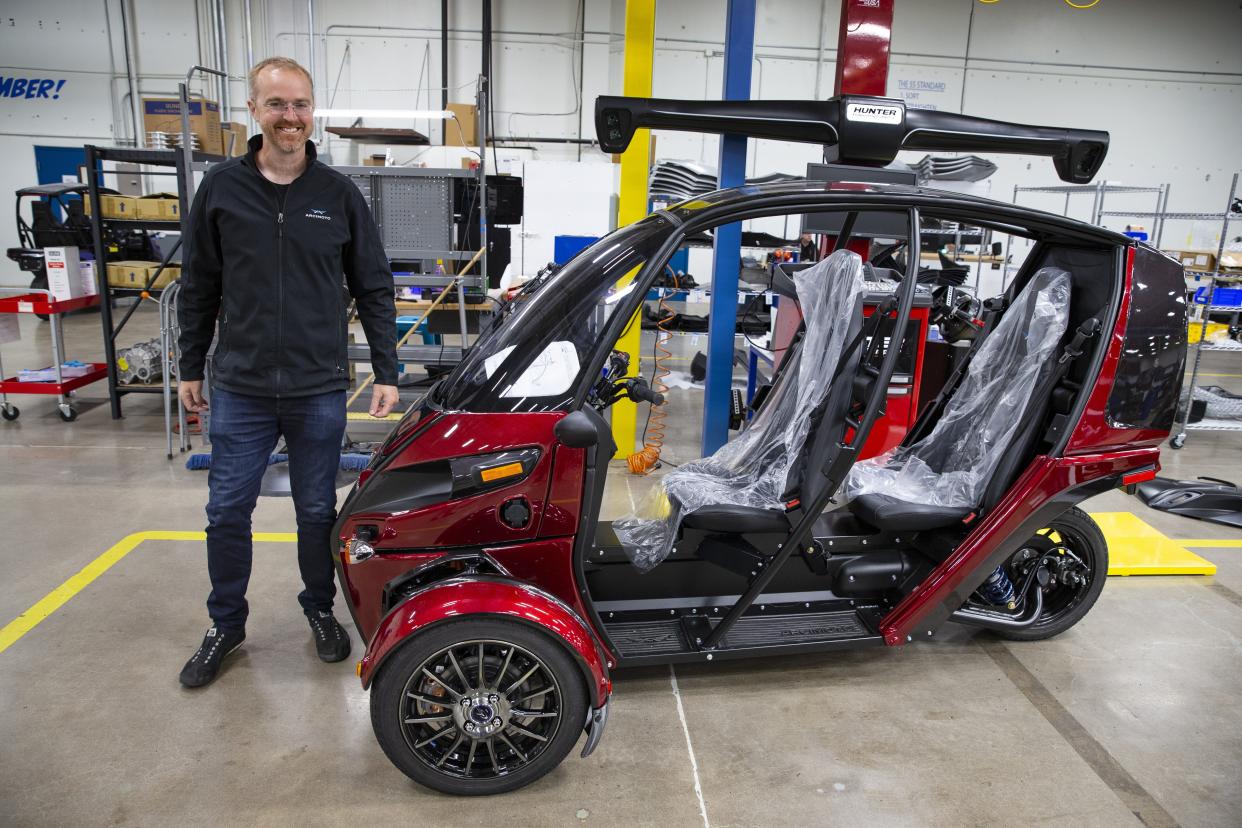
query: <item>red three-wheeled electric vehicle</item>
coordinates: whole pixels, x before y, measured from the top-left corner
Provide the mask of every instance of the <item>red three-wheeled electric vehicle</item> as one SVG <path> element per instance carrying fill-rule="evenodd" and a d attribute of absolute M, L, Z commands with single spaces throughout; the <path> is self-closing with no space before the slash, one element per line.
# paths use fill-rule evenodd
<path fill-rule="evenodd" d="M 615 667 L 906 644 L 927 638 L 949 620 L 985 627 L 1014 639 L 1040 639 L 1062 632 L 1087 613 L 1105 583 L 1108 551 L 1099 529 L 1075 504 L 1097 493 L 1151 479 L 1173 420 L 1185 358 L 1186 310 L 1182 270 L 1176 262 L 1126 236 L 1064 218 L 972 197 L 906 186 L 798 180 L 719 191 L 623 227 L 525 286 L 456 368 L 413 406 L 378 450 L 344 503 L 335 532 L 340 581 L 367 652 L 358 665 L 379 743 L 398 768 L 423 785 L 458 794 L 493 794 L 528 784 L 557 765 L 585 733 L 584 757 L 601 741 Z M 658 275 L 687 236 L 754 217 L 841 213 L 836 254 L 774 289 L 799 302 L 805 322 L 756 418 L 724 451 L 661 487 L 667 513 L 614 524 L 598 520 L 609 461 L 615 452 L 605 411 L 618 398 L 654 402 L 657 396 L 612 350 Z M 1002 296 L 988 300 L 969 352 L 895 452 L 860 463 L 859 451 L 882 412 L 900 347 L 879 347 L 884 331 L 905 331 L 919 286 L 917 254 L 893 280 L 892 298 L 864 319 L 857 285 L 876 274 L 848 246 L 855 227 L 877 213 L 901 219 L 907 250 L 919 251 L 920 228 L 933 219 L 961 222 L 1032 240 L 1032 250 Z M 620 151 L 640 126 L 724 132 L 836 145 L 849 160 L 882 165 L 903 148 L 1014 152 L 1051 156 L 1063 180 L 1089 182 L 1103 161 L 1108 134 L 1007 124 L 945 113 L 907 112 L 899 100 L 847 98 L 823 102 L 693 102 L 601 98 L 596 125 L 605 151 Z"/>

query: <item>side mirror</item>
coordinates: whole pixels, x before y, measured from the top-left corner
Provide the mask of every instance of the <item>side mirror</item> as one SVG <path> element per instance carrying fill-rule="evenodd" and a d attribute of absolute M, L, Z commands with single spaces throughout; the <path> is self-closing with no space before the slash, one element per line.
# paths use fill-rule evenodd
<path fill-rule="evenodd" d="M 574 411 L 558 421 L 554 427 L 554 434 L 558 441 L 571 448 L 588 448 L 599 444 L 600 436 L 595 423 L 584 411 Z"/>

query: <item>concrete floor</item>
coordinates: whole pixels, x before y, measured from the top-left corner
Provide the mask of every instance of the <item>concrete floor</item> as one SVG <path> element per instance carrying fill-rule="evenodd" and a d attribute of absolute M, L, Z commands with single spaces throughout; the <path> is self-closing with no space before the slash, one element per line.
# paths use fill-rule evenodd
<path fill-rule="evenodd" d="M 1058 639 L 1032 644 L 1003 643 L 986 634 L 950 624 L 931 641 L 897 649 L 619 672 L 606 740 L 589 760 L 572 757 L 538 784 L 498 799 L 461 801 L 420 789 L 389 764 L 371 735 L 368 704 L 348 662 L 319 663 L 294 597 L 300 587 L 292 544 L 257 544 L 247 642 L 215 685 L 200 692 L 184 691 L 175 676 L 208 625 L 202 602 L 208 587 L 201 543 L 152 540 L 141 544 L 0 654 L 0 825 L 332 824 L 407 821 L 425 825 L 984 825 L 1013 824 L 1242 826 L 1242 549 L 1197 549 L 1220 567 L 1215 577 L 1113 578 L 1088 618 Z M 80 390 L 78 422 L 62 424 L 49 398 L 15 397 L 23 412 L 17 423 L 0 423 L 0 510 L 12 539 L 1 548 L 0 624 L 6 625 L 126 536 L 143 530 L 201 530 L 207 478 L 166 460 L 157 397 L 127 397 L 125 420 L 111 421 L 102 384 Z M 1184 451 L 1164 453 L 1165 475 L 1239 477 L 1242 435 L 1192 433 Z M 1237 531 L 1154 512 L 1118 492 L 1086 503 L 1089 511 L 1131 511 L 1172 538 L 1239 538 Z M 676 461 L 697 457 L 699 396 L 683 391 L 673 397 L 666 457 Z M 24 317 L 21 343 L 3 346 L 6 368 L 47 364 L 48 326 Z M 98 317 L 86 314 L 67 319 L 69 356 L 99 357 Z M 255 531 L 292 531 L 290 502 L 264 498 L 255 515 Z M 607 494 L 607 511 L 621 515 L 649 483 L 617 473 Z M 1213 354 L 1205 369 L 1220 385 L 1242 389 L 1242 363 Z M 155 335 L 155 313 L 138 313 L 122 344 Z M 685 337 L 676 350 L 680 360 L 705 346 Z"/>

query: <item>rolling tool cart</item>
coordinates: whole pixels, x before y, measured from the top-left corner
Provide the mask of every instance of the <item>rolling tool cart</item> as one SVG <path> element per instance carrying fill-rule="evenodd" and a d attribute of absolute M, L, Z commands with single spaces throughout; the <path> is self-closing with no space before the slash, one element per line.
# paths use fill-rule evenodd
<path fill-rule="evenodd" d="M 78 415 L 69 398 L 75 389 L 102 379 L 107 376 L 108 369 L 106 363 L 89 363 L 85 372 L 77 376 L 65 377 L 62 365 L 65 350 L 60 315 L 99 304 L 99 295 L 82 296 L 66 300 L 54 300 L 48 290 L 32 290 L 22 288 L 20 295 L 0 297 L 0 313 L 8 314 L 29 313 L 47 316 L 52 329 L 53 367 L 55 381 L 24 381 L 17 375 L 0 379 L 0 413 L 6 421 L 16 421 L 21 411 L 8 401 L 8 394 L 57 394 L 59 416 L 66 422 L 72 422 Z M 4 376 L 2 361 L 0 361 L 0 377 Z"/>

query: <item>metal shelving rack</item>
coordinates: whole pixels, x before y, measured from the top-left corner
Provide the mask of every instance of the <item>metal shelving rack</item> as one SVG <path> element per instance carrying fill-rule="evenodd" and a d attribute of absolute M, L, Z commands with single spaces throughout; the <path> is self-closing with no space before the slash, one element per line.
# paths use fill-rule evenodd
<path fill-rule="evenodd" d="M 1166 183 L 1155 187 L 1145 187 L 1114 185 L 1101 181 L 1091 185 L 1062 185 L 1039 187 L 1014 187 L 1013 203 L 1017 204 L 1019 192 L 1055 194 L 1065 194 L 1064 216 L 1068 214 L 1072 196 L 1080 194 L 1092 194 L 1091 223 L 1098 225 L 1103 216 L 1158 217 L 1151 236 L 1158 247 L 1163 229 L 1163 219 L 1168 201 L 1170 185 Z M 1152 194 L 1156 195 L 1155 212 L 1139 214 L 1104 211 L 1105 197 L 1110 194 Z"/>
<path fill-rule="evenodd" d="M 1099 225 L 1103 216 L 1160 217 L 1153 226 L 1151 236 L 1153 246 L 1159 246 L 1163 231 L 1163 217 L 1170 216 L 1166 212 L 1170 188 L 1168 183 L 1153 187 L 1116 185 L 1102 181 L 1089 185 L 1060 185 L 1036 187 L 1014 186 L 1012 203 L 1017 204 L 1019 193 L 1063 194 L 1066 200 L 1061 214 L 1068 217 L 1072 196 L 1090 193 L 1093 197 L 1090 223 Z M 1129 194 L 1134 195 L 1151 194 L 1156 196 L 1155 211 L 1144 213 L 1104 212 L 1105 198 L 1110 194 Z M 1006 277 L 1012 268 L 1009 264 L 1011 237 L 1007 237 L 1004 255 Z"/>
<path fill-rule="evenodd" d="M 1159 220 L 1221 221 L 1221 227 L 1216 256 L 1216 266 L 1209 272 L 1201 273 L 1207 280 L 1207 292 L 1200 319 L 1200 337 L 1196 346 L 1186 405 L 1182 411 L 1180 421 L 1175 424 L 1175 434 L 1170 441 L 1172 448 L 1179 449 L 1184 445 L 1188 431 L 1242 431 L 1242 420 L 1205 420 L 1192 424 L 1188 422 L 1202 356 L 1204 351 L 1225 352 L 1242 351 L 1242 348 L 1215 346 L 1205 341 L 1210 314 L 1217 311 L 1238 314 L 1240 308 L 1234 305 L 1218 306 L 1213 303 L 1217 279 L 1223 275 L 1220 271 L 1220 261 L 1223 254 L 1230 222 L 1242 221 L 1242 214 L 1232 213 L 1231 209 L 1238 195 L 1239 174 L 1235 172 L 1232 178 L 1229 196 L 1225 203 L 1224 211 L 1219 213 L 1164 213 L 1159 216 Z"/>
<path fill-rule="evenodd" d="M 97 176 L 89 176 L 89 197 L 91 206 L 91 231 L 98 269 L 97 276 L 101 298 L 100 313 L 104 336 L 105 358 L 108 368 L 108 387 L 112 419 L 123 417 L 121 401 L 123 396 L 133 393 L 159 393 L 168 397 L 166 385 L 119 385 L 116 361 L 117 339 L 141 302 L 133 303 L 119 319 L 114 321 L 113 300 L 122 297 L 155 297 L 163 291 L 153 286 L 180 246 L 180 239 L 168 248 L 157 270 L 148 279 L 147 286 L 142 289 L 115 288 L 109 285 L 106 271 L 107 255 L 104 228 L 180 232 L 180 221 L 131 220 L 111 219 L 103 216 Z M 175 177 L 181 216 L 188 215 L 193 184 L 193 165 L 224 159 L 220 156 L 196 152 L 187 160 L 187 154 L 177 150 L 164 150 L 106 147 L 86 145 L 86 169 L 100 169 L 103 174 L 115 173 L 102 168 L 102 161 L 136 164 L 146 168 L 163 168 L 159 171 L 144 170 L 144 175 L 165 175 Z M 166 357 L 164 375 L 169 374 Z"/>

